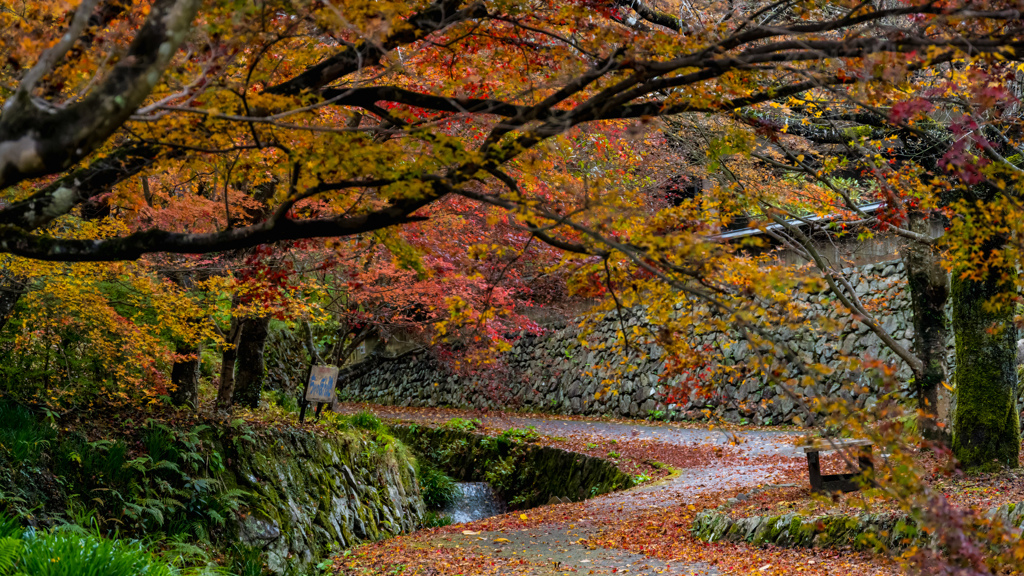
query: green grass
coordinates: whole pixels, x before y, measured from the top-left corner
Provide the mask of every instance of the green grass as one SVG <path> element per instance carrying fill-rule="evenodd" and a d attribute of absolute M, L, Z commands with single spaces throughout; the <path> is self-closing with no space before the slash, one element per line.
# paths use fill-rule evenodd
<path fill-rule="evenodd" d="M 37 576 L 176 576 L 177 572 L 169 566 L 156 560 L 141 543 L 107 539 L 62 532 L 44 535 L 34 535 L 30 532 L 22 542 L 22 546 L 14 565 L 17 572 Z"/>
<path fill-rule="evenodd" d="M 514 442 L 537 442 L 540 438 L 540 434 L 536 432 L 535 426 L 527 426 L 525 429 L 521 428 L 511 428 L 501 433 L 498 437 Z"/>
<path fill-rule="evenodd" d="M 453 418 L 440 425 L 440 428 L 447 429 L 460 430 L 466 432 L 473 432 L 482 426 L 481 420 L 477 419 Z"/>

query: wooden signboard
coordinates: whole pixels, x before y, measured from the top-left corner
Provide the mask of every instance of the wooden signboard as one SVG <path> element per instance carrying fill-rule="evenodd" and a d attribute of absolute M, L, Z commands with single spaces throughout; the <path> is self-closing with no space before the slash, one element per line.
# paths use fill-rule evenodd
<path fill-rule="evenodd" d="M 335 386 L 339 370 L 337 367 L 325 366 L 313 366 L 310 372 L 310 376 L 305 397 L 306 401 L 328 403 L 335 401 Z"/>

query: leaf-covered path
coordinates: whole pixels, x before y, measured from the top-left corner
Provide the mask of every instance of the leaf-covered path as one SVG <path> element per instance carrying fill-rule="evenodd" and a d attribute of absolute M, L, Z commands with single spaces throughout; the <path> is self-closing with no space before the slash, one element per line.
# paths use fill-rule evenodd
<path fill-rule="evenodd" d="M 731 544 L 707 544 L 690 538 L 688 528 L 693 515 L 751 489 L 806 482 L 803 459 L 792 444 L 796 433 L 760 430 L 715 431 L 675 425 L 569 419 L 497 413 L 481 414 L 444 409 L 432 410 L 346 404 L 344 411 L 371 410 L 384 418 L 437 426 L 453 417 L 479 418 L 487 431 L 533 426 L 539 434 L 562 441 L 583 438 L 592 446 L 603 440 L 621 446 L 623 452 L 633 447 L 678 470 L 678 474 L 634 488 L 575 503 L 545 506 L 465 524 L 428 530 L 351 551 L 334 562 L 339 573 L 349 575 L 378 574 L 632 574 L 636 575 L 733 574 L 896 574 L 888 562 L 859 553 L 814 550 L 760 549 Z"/>

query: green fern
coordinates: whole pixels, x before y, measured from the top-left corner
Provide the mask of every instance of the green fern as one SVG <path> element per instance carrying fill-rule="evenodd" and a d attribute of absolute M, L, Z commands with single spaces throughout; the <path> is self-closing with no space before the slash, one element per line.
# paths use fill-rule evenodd
<path fill-rule="evenodd" d="M 6 538 L 0 538 L 0 576 L 6 576 L 13 573 L 22 550 L 23 544 L 19 538 L 4 537 Z"/>
<path fill-rule="evenodd" d="M 20 518 L 0 512 L 0 539 L 19 538 L 24 530 Z"/>

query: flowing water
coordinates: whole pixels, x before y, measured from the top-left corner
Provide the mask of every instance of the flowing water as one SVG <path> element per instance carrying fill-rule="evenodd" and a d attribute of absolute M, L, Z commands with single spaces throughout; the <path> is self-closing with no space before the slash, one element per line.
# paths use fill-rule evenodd
<path fill-rule="evenodd" d="M 442 513 L 452 518 L 452 524 L 459 524 L 478 520 L 502 514 L 506 511 L 506 505 L 495 493 L 490 484 L 483 482 L 462 482 L 457 484 L 461 492 L 461 497 L 452 505 L 446 508 Z"/>

